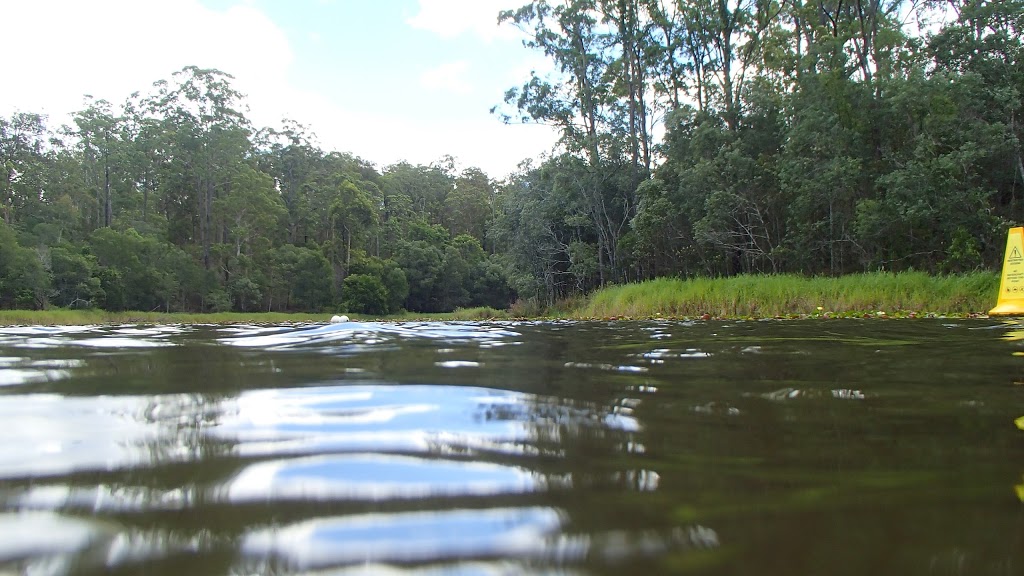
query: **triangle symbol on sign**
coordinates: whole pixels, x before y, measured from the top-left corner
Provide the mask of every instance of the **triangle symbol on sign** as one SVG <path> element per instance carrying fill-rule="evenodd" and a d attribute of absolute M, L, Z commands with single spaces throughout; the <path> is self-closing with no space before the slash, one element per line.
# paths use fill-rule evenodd
<path fill-rule="evenodd" d="M 1012 252 L 1011 250 L 1010 258 L 1021 258 L 1021 254 L 1017 247 L 1013 247 Z"/>

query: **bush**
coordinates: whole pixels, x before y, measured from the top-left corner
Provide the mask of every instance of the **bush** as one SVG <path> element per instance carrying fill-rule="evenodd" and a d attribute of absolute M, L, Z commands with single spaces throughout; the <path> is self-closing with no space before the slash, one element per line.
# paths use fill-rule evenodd
<path fill-rule="evenodd" d="M 381 315 L 388 313 L 388 295 L 387 290 L 381 280 L 375 276 L 360 274 L 353 274 L 345 278 L 342 287 L 342 303 L 346 311 L 364 314 Z"/>

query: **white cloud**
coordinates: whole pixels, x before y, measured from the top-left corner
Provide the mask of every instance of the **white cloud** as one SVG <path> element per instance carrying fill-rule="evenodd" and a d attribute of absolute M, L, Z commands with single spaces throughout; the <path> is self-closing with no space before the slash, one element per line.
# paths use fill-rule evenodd
<path fill-rule="evenodd" d="M 220 12 L 203 7 L 195 0 L 101 0 L 90 2 L 75 0 L 39 0 L 5 5 L 5 42 L 22 47 L 18 58 L 10 58 L 5 65 L 7 78 L 0 96 L 0 114 L 17 109 L 59 116 L 80 109 L 84 93 L 120 104 L 132 91 L 146 92 L 155 80 L 170 78 L 172 73 L 188 65 L 219 69 L 236 76 L 235 88 L 254 95 L 274 88 L 293 58 L 285 34 L 258 9 L 242 4 Z"/>
<path fill-rule="evenodd" d="M 497 118 L 485 117 L 458 119 L 425 117 L 413 125 L 395 116 L 369 113 L 320 116 L 310 123 L 324 147 L 350 152 L 366 160 L 376 163 L 379 169 L 403 160 L 415 164 L 429 164 L 450 153 L 464 167 L 476 166 L 494 178 L 504 178 L 524 158 L 535 157 L 551 148 L 557 137 L 551 127 L 538 125 L 504 125 Z"/>
<path fill-rule="evenodd" d="M 520 38 L 520 32 L 510 25 L 506 24 L 499 26 L 497 22 L 498 14 L 503 10 L 519 8 L 526 1 L 512 0 L 419 0 L 419 11 L 406 22 L 415 28 L 431 31 L 445 38 L 453 38 L 467 32 L 472 33 L 485 40 L 496 38 Z"/>
<path fill-rule="evenodd" d="M 472 87 L 466 78 L 469 67 L 469 63 L 466 59 L 453 62 L 448 62 L 427 70 L 420 75 L 420 84 L 429 90 L 449 92 L 462 95 L 472 93 Z"/>
<path fill-rule="evenodd" d="M 554 134 L 546 127 L 505 126 L 486 115 L 486 104 L 478 114 L 465 114 L 456 118 L 434 118 L 424 114 L 417 118 L 401 119 L 394 110 L 374 109 L 369 105 L 353 110 L 337 105 L 328 95 L 298 88 L 294 82 L 296 56 L 285 32 L 256 6 L 243 0 L 226 10 L 212 10 L 196 0 L 34 0 L 30 2 L 11 2 L 4 4 L 5 45 L 20 47 L 18 57 L 6 59 L 0 99 L 0 116 L 6 116 L 17 110 L 49 114 L 52 129 L 69 120 L 67 115 L 82 108 L 84 93 L 120 105 L 133 91 L 147 93 L 155 80 L 171 78 L 172 73 L 188 65 L 222 70 L 235 76 L 234 88 L 246 95 L 250 110 L 246 116 L 258 127 L 275 125 L 287 116 L 310 127 L 325 149 L 349 152 L 382 166 L 401 160 L 426 164 L 450 153 L 467 166 L 478 166 L 493 177 L 504 177 L 521 159 L 541 153 L 554 142 Z M 487 1 L 459 3 L 425 0 L 420 15 L 446 10 L 456 14 L 462 30 L 495 29 L 496 2 Z M 423 86 L 464 94 L 470 90 L 468 61 L 444 64 L 421 75 Z"/>

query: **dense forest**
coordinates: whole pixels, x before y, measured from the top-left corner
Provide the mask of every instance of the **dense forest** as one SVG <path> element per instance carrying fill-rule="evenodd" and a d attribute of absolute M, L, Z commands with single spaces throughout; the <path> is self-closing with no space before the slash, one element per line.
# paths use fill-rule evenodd
<path fill-rule="evenodd" d="M 559 147 L 498 182 L 478 169 L 457 170 L 451 157 L 426 167 L 404 163 L 379 168 L 353 155 L 321 150 L 308 128 L 289 122 L 275 129 L 253 127 L 247 119 L 245 102 L 225 72 L 189 66 L 118 105 L 88 98 L 70 125 L 53 128 L 38 114 L 19 112 L 0 120 L 0 211 L 0 307 L 100 307 L 112 310 L 342 310 L 374 314 L 485 305 L 504 308 L 516 298 L 542 304 L 607 285 L 664 276 L 719 276 L 746 273 L 840 274 L 857 271 L 918 269 L 939 274 L 999 266 L 1006 228 L 1024 222 L 1024 44 L 1024 0 L 571 0 L 533 3 L 498 15 L 499 25 L 521 28 L 527 48 L 541 51 L 554 66 L 551 74 L 533 73 L 491 110 L 505 122 L 543 122 L 560 130 Z"/>

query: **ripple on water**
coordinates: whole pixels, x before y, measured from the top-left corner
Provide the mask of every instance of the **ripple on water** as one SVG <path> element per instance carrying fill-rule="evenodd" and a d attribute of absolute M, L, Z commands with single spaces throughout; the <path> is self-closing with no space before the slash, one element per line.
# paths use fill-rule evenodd
<path fill-rule="evenodd" d="M 14 386 L 40 382 L 50 382 L 64 379 L 70 376 L 70 371 L 66 370 L 52 369 L 41 369 L 2 368 L 0 371 L 0 386 Z"/>
<path fill-rule="evenodd" d="M 611 412 L 606 408 L 564 405 L 532 394 L 485 388 L 435 385 L 382 385 L 347 385 L 249 391 L 227 404 L 218 425 L 210 429 L 211 434 L 236 444 L 236 453 L 247 456 L 349 452 L 432 453 L 469 449 L 524 452 L 540 436 L 556 440 L 560 435 L 586 426 L 631 432 L 640 429 L 637 420 L 630 415 Z"/>
<path fill-rule="evenodd" d="M 370 500 L 468 496 L 486 496 L 507 493 L 522 493 L 534 490 L 538 483 L 534 474 L 516 467 L 488 463 L 377 454 L 319 456 L 262 462 L 248 466 L 227 484 L 226 493 L 229 501 L 259 501 L 277 499 L 325 500 L 330 499 L 349 499 Z"/>
<path fill-rule="evenodd" d="M 149 426 L 141 416 L 146 405 L 142 399 L 131 397 L 65 397 L 53 394 L 31 394 L 5 397 L 0 404 L 0 421 L 14 423 L 6 429 L 0 453 L 0 477 L 54 475 L 86 469 L 108 469 L 137 463 L 152 458 L 146 444 L 158 435 L 159 430 Z"/>
<path fill-rule="evenodd" d="M 367 563 L 402 563 L 424 561 L 435 562 L 456 559 L 500 557 L 535 557 L 543 554 L 548 548 L 547 538 L 558 533 L 563 524 L 563 513 L 553 508 L 535 507 L 531 508 L 503 508 L 374 514 L 316 519 L 275 528 L 252 531 L 242 539 L 242 553 L 255 558 L 275 557 L 290 568 L 304 570 Z"/>
<path fill-rule="evenodd" d="M 508 339 L 520 336 L 520 334 L 497 325 L 470 323 L 403 323 L 399 324 L 350 322 L 339 324 L 314 325 L 282 330 L 267 334 L 256 331 L 234 331 L 234 335 L 219 339 L 221 343 L 234 346 L 271 349 L 288 349 L 337 344 L 381 344 L 397 339 L 431 339 L 440 342 L 456 342 L 473 341 L 484 347 L 505 344 Z"/>
<path fill-rule="evenodd" d="M 54 327 L 40 326 L 0 328 L 0 346 L 41 349 L 69 346 L 110 349 L 133 349 L 175 346 L 174 342 L 167 340 L 167 337 L 180 334 L 187 331 L 186 327 L 171 325 L 158 326 L 64 326 Z"/>
<path fill-rule="evenodd" d="M 79 556 L 101 541 L 113 537 L 114 532 L 101 524 L 49 512 L 32 511 L 17 513 L 0 513 L 0 569 L 7 563 L 17 562 L 22 564 L 23 573 L 62 573 L 79 563 Z"/>

